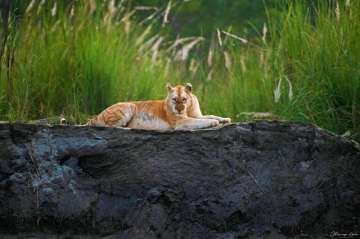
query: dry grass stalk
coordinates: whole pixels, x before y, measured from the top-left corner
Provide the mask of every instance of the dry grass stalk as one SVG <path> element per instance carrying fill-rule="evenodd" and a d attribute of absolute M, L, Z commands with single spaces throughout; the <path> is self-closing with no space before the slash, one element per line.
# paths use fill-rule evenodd
<path fill-rule="evenodd" d="M 137 11 L 150 11 L 154 10 L 155 11 L 159 9 L 157 7 L 143 6 L 136 6 L 134 9 Z"/>
<path fill-rule="evenodd" d="M 227 51 L 224 51 L 224 57 L 225 65 L 226 69 L 230 70 L 232 65 L 232 63 L 230 55 Z"/>
<path fill-rule="evenodd" d="M 200 42 L 204 40 L 204 38 L 203 37 L 199 37 L 189 43 L 183 46 L 181 50 L 180 50 L 176 53 L 175 60 L 179 60 L 184 61 L 188 58 L 189 53 L 194 46 Z"/>
<path fill-rule="evenodd" d="M 217 34 L 218 42 L 221 48 L 223 45 L 223 43 L 220 30 L 219 29 L 215 30 L 217 31 Z"/>
<path fill-rule="evenodd" d="M 37 15 L 39 15 L 42 9 L 42 7 L 45 3 L 45 0 L 42 0 L 38 6 L 37 13 Z"/>
<path fill-rule="evenodd" d="M 155 64 L 156 62 L 156 61 L 159 51 L 160 46 L 164 38 L 163 37 L 159 37 L 155 43 L 153 45 L 151 49 L 152 53 L 153 51 L 152 58 L 152 64 Z"/>
<path fill-rule="evenodd" d="M 89 15 L 92 15 L 95 11 L 97 7 L 97 5 L 96 0 L 90 0 L 88 1 L 89 7 Z"/>
<path fill-rule="evenodd" d="M 144 31 L 137 39 L 135 43 L 136 47 L 137 46 L 141 45 L 144 41 L 145 37 L 149 34 L 152 28 L 152 25 L 149 25 Z"/>
<path fill-rule="evenodd" d="M 211 67 L 213 63 L 214 50 L 213 46 L 210 46 L 207 59 L 208 66 Z"/>
<path fill-rule="evenodd" d="M 51 15 L 52 17 L 56 16 L 57 10 L 57 2 L 54 2 L 54 4 L 51 10 Z"/>
<path fill-rule="evenodd" d="M 130 33 L 131 21 L 130 19 L 132 15 L 134 15 L 136 11 L 134 10 L 130 12 L 125 14 L 125 15 L 121 20 L 122 23 L 123 21 L 124 25 L 124 30 L 126 34 L 129 34 Z"/>
<path fill-rule="evenodd" d="M 120 1 L 117 5 L 117 13 L 121 13 L 126 10 L 126 7 L 123 6 L 124 0 L 120 0 Z M 135 9 L 134 11 L 136 11 Z"/>
<path fill-rule="evenodd" d="M 281 77 L 277 85 L 277 86 L 274 91 L 274 100 L 276 103 L 279 102 L 281 95 L 281 89 L 282 77 Z M 284 77 L 287 82 L 289 87 L 289 91 L 288 95 L 290 102 L 293 98 L 293 87 L 291 81 L 287 78 L 289 77 L 285 76 Z"/>
<path fill-rule="evenodd" d="M 189 66 L 189 70 L 192 74 L 193 77 L 196 73 L 199 67 L 199 63 L 194 59 L 192 58 Z"/>
<path fill-rule="evenodd" d="M 340 21 L 340 8 L 338 0 L 336 2 L 335 14 L 337 21 Z"/>
<path fill-rule="evenodd" d="M 115 5 L 115 0 L 110 0 L 108 6 L 108 10 L 106 14 L 105 15 L 103 20 L 105 25 L 106 25 L 108 29 L 108 31 L 110 27 L 113 19 L 114 19 L 115 16 L 117 11 L 117 7 Z M 126 27 L 127 22 L 124 21 Z"/>
<path fill-rule="evenodd" d="M 35 4 L 35 0 L 32 0 L 27 7 L 25 13 L 28 14 L 33 8 Z"/>
<path fill-rule="evenodd" d="M 142 53 L 151 46 L 152 46 L 154 42 L 158 39 L 159 35 L 160 34 L 156 34 L 147 41 L 140 46 L 138 52 L 141 53 Z"/>
<path fill-rule="evenodd" d="M 169 20 L 168 19 L 171 8 L 172 5 L 171 0 L 170 0 L 167 5 L 164 15 L 162 25 L 163 28 L 168 22 L 169 24 Z"/>
<path fill-rule="evenodd" d="M 175 49 L 176 49 L 176 47 L 190 40 L 196 39 L 196 37 L 187 37 L 183 38 L 177 38 L 173 44 L 166 50 L 166 52 L 170 52 Z"/>
<path fill-rule="evenodd" d="M 70 18 L 73 18 L 75 15 L 75 6 L 73 5 L 70 11 Z"/>
<path fill-rule="evenodd" d="M 238 40 L 245 44 L 249 43 L 248 42 L 248 40 L 244 38 L 240 37 L 228 32 L 224 31 L 222 31 L 222 33 L 228 36 Z"/>
<path fill-rule="evenodd" d="M 264 23 L 262 31 L 262 40 L 264 43 L 265 44 L 266 44 L 266 40 L 268 29 L 267 28 L 266 23 Z"/>
<path fill-rule="evenodd" d="M 288 95 L 290 102 L 292 100 L 293 96 L 293 87 L 290 80 L 289 80 L 287 76 L 285 76 L 285 78 L 288 83 L 289 87 L 289 91 Z"/>
<path fill-rule="evenodd" d="M 243 118 L 247 120 L 279 120 L 280 118 L 279 116 L 273 113 L 269 112 L 242 112 L 238 114 L 237 113 L 236 117 Z"/>
<path fill-rule="evenodd" d="M 116 13 L 117 9 L 117 7 L 115 5 L 115 0 L 111 0 L 108 5 L 108 12 L 112 15 L 114 15 Z"/>
<path fill-rule="evenodd" d="M 274 94 L 274 99 L 275 103 L 278 103 L 280 99 L 281 95 L 281 86 L 282 78 L 280 78 L 276 88 L 275 87 Z"/>
<path fill-rule="evenodd" d="M 210 70 L 207 76 L 206 81 L 211 81 L 213 77 L 213 69 L 210 69 Z"/>
<path fill-rule="evenodd" d="M 345 5 L 345 11 L 347 15 L 347 16 L 351 17 L 351 7 L 350 0 L 346 0 Z"/>
<path fill-rule="evenodd" d="M 159 16 L 160 11 L 161 13 L 160 9 L 158 9 L 153 12 L 155 13 L 153 13 L 137 24 L 142 25 L 148 21 L 150 21 L 154 19 L 159 18 L 160 14 Z"/>

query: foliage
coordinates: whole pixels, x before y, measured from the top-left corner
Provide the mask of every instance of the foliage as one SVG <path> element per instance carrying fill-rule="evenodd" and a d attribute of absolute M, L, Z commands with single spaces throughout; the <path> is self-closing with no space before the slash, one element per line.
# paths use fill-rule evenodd
<path fill-rule="evenodd" d="M 171 7 L 172 14 L 169 18 L 170 23 L 167 29 L 168 34 L 173 35 L 189 36 L 200 35 L 207 37 L 211 36 L 215 29 L 232 27 L 234 31 L 240 34 L 252 35 L 256 33 L 256 28 L 261 27 L 266 20 L 265 7 L 264 0 L 239 0 L 233 1 L 215 0 L 177 1 L 171 0 Z M 160 0 L 133 0 L 131 2 L 133 6 L 147 6 L 159 8 L 166 5 L 168 1 Z M 270 8 L 274 15 L 278 4 L 278 0 L 266 0 L 268 11 Z"/>
<path fill-rule="evenodd" d="M 187 8 L 199 9 L 202 5 L 193 1 L 175 9 L 174 14 L 185 14 L 204 19 L 204 32 L 209 32 L 205 38 L 196 37 L 175 39 L 159 28 L 163 19 L 139 23 L 136 13 L 123 1 L 57 1 L 53 4 L 34 1 L 34 5 L 18 7 L 19 17 L 11 21 L 10 31 L 1 60 L 0 91 L 0 119 L 25 120 L 63 114 L 80 122 L 84 122 L 88 116 L 97 113 L 107 106 L 118 101 L 139 100 L 165 97 L 164 84 L 168 81 L 175 83 L 192 82 L 205 112 L 232 117 L 234 121 L 243 119 L 241 112 L 247 111 L 270 112 L 284 119 L 314 123 L 338 133 L 350 133 L 355 138 L 360 138 L 360 42 L 360 2 L 354 1 L 347 5 L 349 1 L 321 1 L 312 9 L 306 1 L 292 1 L 274 10 L 268 7 L 266 23 L 256 23 L 255 32 L 249 35 L 238 27 L 226 28 L 227 20 L 207 25 L 207 18 Z M 206 12 L 210 8 L 217 8 L 220 12 L 228 9 L 228 5 L 217 6 L 223 1 L 212 1 L 201 11 Z M 193 33 L 190 25 L 186 24 L 185 35 Z"/>

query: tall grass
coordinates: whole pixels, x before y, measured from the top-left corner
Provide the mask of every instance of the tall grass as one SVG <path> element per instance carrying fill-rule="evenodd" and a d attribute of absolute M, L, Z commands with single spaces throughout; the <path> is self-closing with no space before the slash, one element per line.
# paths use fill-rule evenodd
<path fill-rule="evenodd" d="M 304 2 L 298 1 L 288 4 L 280 16 L 270 16 L 257 38 L 247 39 L 231 32 L 231 28 L 214 30 L 213 39 L 193 38 L 181 38 L 171 41 L 155 29 L 151 29 L 152 24 L 139 26 L 132 18 L 134 11 L 111 1 L 76 1 L 72 6 L 57 1 L 56 9 L 46 1 L 43 5 L 37 0 L 17 22 L 12 22 L 9 36 L 1 62 L 0 87 L 0 118 L 7 120 L 25 120 L 64 114 L 80 122 L 111 104 L 120 101 L 160 98 L 165 95 L 164 84 L 168 81 L 175 83 L 192 82 L 205 112 L 229 116 L 236 120 L 242 120 L 241 112 L 249 111 L 272 112 L 284 119 L 314 123 L 338 133 L 350 132 L 353 137 L 360 138 L 360 28 L 360 1 L 351 1 L 350 6 L 341 1 L 321 1 L 319 6 L 310 10 Z"/>
<path fill-rule="evenodd" d="M 341 133 L 352 130 L 353 134 L 359 137 L 360 125 L 360 44 L 357 40 L 360 36 L 360 1 L 351 1 L 351 5 L 347 5 L 343 2 L 333 1 L 335 9 L 323 2 L 313 13 L 302 4 L 291 5 L 279 28 L 273 25 L 273 29 L 281 29 L 272 34 L 272 47 L 277 53 L 281 63 L 281 69 L 280 74 L 287 76 L 292 83 L 294 91 L 294 97 L 293 101 L 282 102 L 278 112 L 290 119 L 300 119 L 305 121 L 314 122 L 333 131 Z"/>
<path fill-rule="evenodd" d="M 215 107 L 215 111 L 230 114 L 233 118 L 241 120 L 241 111 L 268 111 L 276 114 L 285 119 L 304 122 L 311 122 L 338 133 L 349 133 L 355 138 L 360 139 L 360 44 L 358 40 L 360 36 L 360 1 L 351 1 L 351 5 L 346 5 L 345 0 L 336 4 L 336 1 L 323 1 L 314 9 L 310 9 L 303 3 L 298 1 L 288 5 L 279 18 L 269 18 L 268 27 L 259 30 L 259 37 L 246 43 L 235 39 L 228 39 L 227 49 L 224 45 L 222 51 L 229 51 L 233 62 L 231 69 L 219 79 L 225 79 L 214 83 L 214 90 L 221 100 L 212 99 L 208 109 Z M 235 40 L 239 44 L 231 46 Z"/>
<path fill-rule="evenodd" d="M 140 34 L 135 25 L 128 27 L 131 23 L 121 6 L 112 6 L 113 1 L 109 1 L 106 6 L 85 1 L 72 6 L 61 6 L 61 1 L 56 1 L 57 5 L 51 5 L 37 1 L 33 7 L 27 11 L 16 28 L 14 24 L 7 42 L 5 56 L 1 62 L 0 91 L 1 118 L 14 120 L 19 119 L 23 120 L 56 115 L 62 113 L 78 120 L 83 120 L 90 114 L 94 114 L 103 108 L 117 101 L 142 99 L 158 97 L 163 93 L 159 91 L 159 86 L 164 84 L 164 72 L 160 65 L 152 64 L 149 58 L 138 54 L 138 49 L 134 43 Z M 12 60 L 9 66 L 7 58 Z"/>

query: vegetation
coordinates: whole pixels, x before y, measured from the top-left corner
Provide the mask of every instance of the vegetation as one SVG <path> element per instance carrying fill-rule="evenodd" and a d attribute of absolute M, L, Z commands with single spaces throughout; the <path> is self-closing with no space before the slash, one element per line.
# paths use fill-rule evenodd
<path fill-rule="evenodd" d="M 167 16 L 171 15 L 171 9 L 165 5 L 157 20 L 135 18 L 137 12 L 124 1 L 90 1 L 31 1 L 18 7 L 19 17 L 12 16 L 1 62 L 0 83 L 0 118 L 6 120 L 26 120 L 54 116 L 62 113 L 80 123 L 110 104 L 119 101 L 161 98 L 165 95 L 165 82 L 179 83 L 192 82 L 205 112 L 232 117 L 234 121 L 243 120 L 241 112 L 270 112 L 284 119 L 312 123 L 341 134 L 346 133 L 355 138 L 360 139 L 360 42 L 360 1 L 322 1 L 313 8 L 309 8 L 305 1 L 296 1 L 267 10 L 267 20 L 251 34 L 229 27 L 216 26 L 203 36 L 172 38 L 161 26 L 167 24 Z"/>

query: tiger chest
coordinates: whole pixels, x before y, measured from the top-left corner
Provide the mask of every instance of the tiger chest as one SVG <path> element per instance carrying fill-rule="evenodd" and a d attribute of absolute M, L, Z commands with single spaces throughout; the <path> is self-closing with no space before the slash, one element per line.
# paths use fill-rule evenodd
<path fill-rule="evenodd" d="M 129 128 L 145 129 L 162 130 L 166 130 L 171 129 L 171 128 L 170 124 L 163 120 L 157 117 L 150 114 L 144 113 L 140 113 L 136 115 L 135 115 L 128 125 Z"/>

